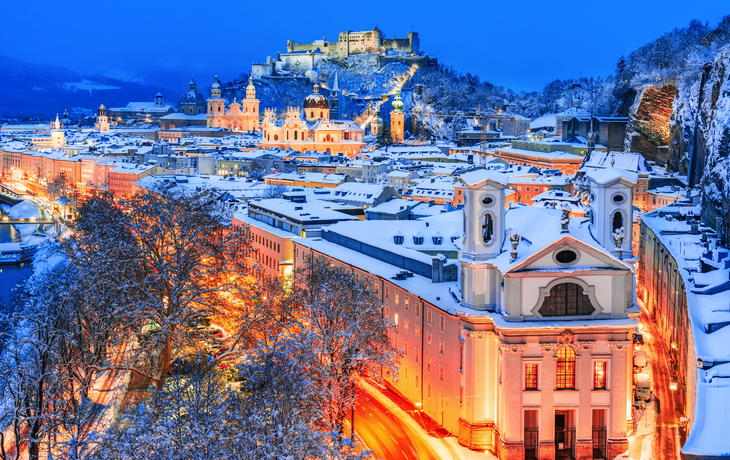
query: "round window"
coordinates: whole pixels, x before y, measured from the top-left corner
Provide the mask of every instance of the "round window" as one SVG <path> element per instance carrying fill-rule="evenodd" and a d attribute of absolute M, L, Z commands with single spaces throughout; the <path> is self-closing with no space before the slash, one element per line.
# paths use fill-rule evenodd
<path fill-rule="evenodd" d="M 494 199 L 490 196 L 486 195 L 488 196 L 483 197 L 482 201 L 483 205 L 488 206 L 492 205 L 494 203 Z"/>
<path fill-rule="evenodd" d="M 591 202 L 595 202 L 596 198 L 595 194 L 591 193 L 590 196 L 590 200 Z"/>
<path fill-rule="evenodd" d="M 620 194 L 617 194 L 613 196 L 612 199 L 614 203 L 619 204 L 623 203 L 625 200 L 625 199 L 624 195 Z"/>
<path fill-rule="evenodd" d="M 555 259 L 560 263 L 566 264 L 574 261 L 577 259 L 577 255 L 574 251 L 570 250 L 562 250 L 556 254 Z"/>

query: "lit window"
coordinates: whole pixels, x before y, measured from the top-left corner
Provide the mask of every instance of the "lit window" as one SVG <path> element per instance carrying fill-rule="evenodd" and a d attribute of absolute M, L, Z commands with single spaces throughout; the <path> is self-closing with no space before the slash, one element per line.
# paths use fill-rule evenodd
<path fill-rule="evenodd" d="M 606 362 L 602 361 L 597 361 L 599 362 L 594 362 L 594 389 L 606 389 Z"/>
<path fill-rule="evenodd" d="M 429 332 L 427 332 L 426 338 L 426 342 L 428 346 L 432 346 L 432 334 Z"/>
<path fill-rule="evenodd" d="M 569 347 L 561 347 L 557 353 L 557 389 L 575 389 L 575 353 L 573 349 Z"/>
<path fill-rule="evenodd" d="M 405 311 L 409 311 L 409 299 L 406 295 L 406 297 L 404 297 L 404 307 Z"/>
<path fill-rule="evenodd" d="M 421 305 L 418 303 L 416 303 L 415 306 L 416 310 L 415 313 L 416 317 L 420 317 L 421 315 Z"/>
<path fill-rule="evenodd" d="M 389 299 L 389 287 L 386 286 L 385 291 L 385 298 L 388 299 Z"/>
<path fill-rule="evenodd" d="M 525 389 L 537 389 L 537 380 L 538 364 L 526 364 L 525 369 Z"/>
<path fill-rule="evenodd" d="M 582 287 L 574 283 L 563 283 L 555 286 L 551 289 L 549 294 L 545 296 L 544 300 L 539 312 L 542 316 L 590 315 L 596 310 L 592 305 L 589 296 L 585 294 Z"/>
<path fill-rule="evenodd" d="M 414 333 L 417 338 L 421 337 L 420 336 L 420 327 L 417 325 L 416 324 Z"/>
<path fill-rule="evenodd" d="M 394 322 L 397 327 L 399 322 L 399 317 L 398 313 L 395 313 Z"/>
<path fill-rule="evenodd" d="M 396 305 L 399 304 L 399 293 L 397 290 L 395 293 L 395 303 Z"/>

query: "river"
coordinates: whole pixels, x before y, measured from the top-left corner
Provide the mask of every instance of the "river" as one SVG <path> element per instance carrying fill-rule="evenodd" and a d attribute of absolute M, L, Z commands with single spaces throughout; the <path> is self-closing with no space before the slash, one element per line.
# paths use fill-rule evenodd
<path fill-rule="evenodd" d="M 29 277 L 32 273 L 32 268 L 30 262 L 18 264 L 0 264 L 0 304 L 7 306 L 12 297 L 12 290 L 18 283 Z M 0 224 L 0 242 L 19 242 L 19 234 L 12 225 Z"/>

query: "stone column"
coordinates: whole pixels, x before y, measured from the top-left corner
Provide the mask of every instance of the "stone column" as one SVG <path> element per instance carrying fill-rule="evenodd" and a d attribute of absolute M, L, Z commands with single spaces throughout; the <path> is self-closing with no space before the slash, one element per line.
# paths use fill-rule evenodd
<path fill-rule="evenodd" d="M 488 399 L 488 379 L 497 377 L 489 374 L 488 367 L 491 361 L 488 351 L 489 342 L 497 338 L 493 331 L 474 331 L 463 329 L 464 343 L 464 399 L 462 403 L 462 410 L 459 422 L 458 439 L 459 443 L 473 450 L 487 450 L 493 448 L 492 439 L 494 421 L 487 412 L 487 405 L 491 403 Z"/>
<path fill-rule="evenodd" d="M 579 354 L 577 357 L 576 370 L 576 389 L 579 390 L 579 405 L 576 412 L 576 456 L 578 460 L 593 460 L 592 430 L 592 406 L 591 393 L 593 386 L 593 373 L 591 351 L 595 346 L 595 342 L 589 341 L 575 343 Z"/>
<path fill-rule="evenodd" d="M 611 405 L 608 423 L 607 442 L 608 458 L 614 458 L 629 449 L 627 435 L 627 421 L 630 416 L 630 412 L 627 408 L 630 392 L 629 387 L 631 376 L 629 365 L 630 365 L 631 341 L 608 341 L 609 347 L 612 351 L 611 386 Z"/>
<path fill-rule="evenodd" d="M 501 342 L 499 346 L 502 353 L 502 389 L 504 409 L 504 417 L 499 428 L 501 441 L 500 452 L 500 459 L 524 459 L 524 435 L 522 393 L 523 389 L 522 372 L 522 355 L 527 348 L 526 344 L 512 344 Z"/>
<path fill-rule="evenodd" d="M 538 456 L 540 460 L 551 460 L 555 459 L 555 424 L 554 393 L 556 382 L 556 362 L 555 353 L 557 349 L 557 344 L 544 343 L 540 345 L 540 349 L 543 353 L 543 358 L 541 362 L 541 385 L 542 405 L 540 411 L 539 438 L 539 449 Z"/>

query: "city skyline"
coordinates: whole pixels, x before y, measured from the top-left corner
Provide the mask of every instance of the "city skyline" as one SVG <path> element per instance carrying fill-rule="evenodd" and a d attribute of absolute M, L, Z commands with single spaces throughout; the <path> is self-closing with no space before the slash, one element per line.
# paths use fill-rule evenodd
<path fill-rule="evenodd" d="M 702 7 L 691 10 L 681 9 L 679 2 L 621 2 L 610 9 L 597 5 L 569 2 L 547 11 L 537 2 L 527 2 L 516 16 L 510 4 L 473 4 L 466 8 L 438 8 L 438 15 L 427 5 L 412 10 L 404 1 L 365 7 L 355 16 L 344 11 L 337 2 L 324 2 L 315 10 L 309 4 L 289 3 L 273 15 L 265 4 L 225 4 L 215 8 L 201 8 L 191 2 L 130 2 L 129 7 L 119 8 L 84 1 L 72 10 L 60 3 L 43 2 L 32 16 L 24 16 L 24 6 L 6 5 L 7 17 L 13 17 L 0 32 L 0 38 L 15 45 L 3 51 L 6 56 L 31 62 L 65 67 L 75 71 L 174 89 L 185 86 L 189 74 L 197 75 L 200 81 L 208 81 L 217 70 L 224 82 L 249 72 L 251 63 L 264 61 L 267 56 L 286 51 L 286 41 L 309 42 L 327 37 L 333 42 L 343 30 L 368 30 L 377 25 L 389 38 L 404 37 L 411 31 L 419 32 L 422 51 L 463 74 L 470 73 L 490 82 L 517 91 L 538 91 L 555 79 L 612 75 L 618 58 L 677 27 L 686 27 L 693 18 L 714 27 L 726 12 L 721 1 L 703 2 Z M 308 14 L 327 19 L 304 21 Z"/>

